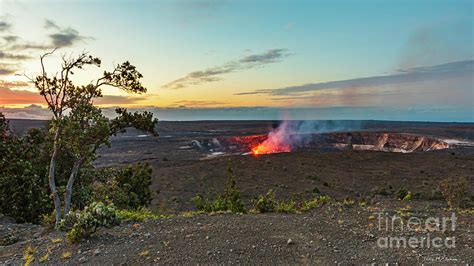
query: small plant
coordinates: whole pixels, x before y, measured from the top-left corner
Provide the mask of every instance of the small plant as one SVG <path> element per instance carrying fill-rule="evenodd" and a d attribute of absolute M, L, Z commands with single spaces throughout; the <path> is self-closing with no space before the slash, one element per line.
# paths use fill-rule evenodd
<path fill-rule="evenodd" d="M 23 257 L 24 263 L 23 265 L 27 266 L 29 265 L 33 262 L 35 258 L 34 256 L 36 252 L 36 248 L 33 247 L 30 242 L 25 248 L 23 252 Z"/>
<path fill-rule="evenodd" d="M 93 234 L 100 227 L 110 227 L 120 223 L 120 218 L 117 216 L 115 208 L 112 204 L 106 205 L 100 202 L 93 202 L 92 204 L 84 208 L 84 210 L 74 212 L 70 213 L 60 222 L 60 229 L 68 231 L 66 235 L 67 239 L 72 243 L 77 243 Z"/>
<path fill-rule="evenodd" d="M 50 240 L 52 241 L 51 242 L 54 244 L 61 243 L 63 240 L 60 238 L 55 238 Z"/>
<path fill-rule="evenodd" d="M 410 192 L 406 190 L 407 189 L 402 188 L 400 189 L 395 193 L 395 197 L 400 200 L 403 200 L 407 194 Z"/>
<path fill-rule="evenodd" d="M 408 193 L 403 197 L 403 201 L 411 201 L 413 199 L 413 195 L 412 192 L 408 191 Z"/>
<path fill-rule="evenodd" d="M 296 203 L 292 200 L 288 200 L 290 201 L 281 201 L 276 204 L 275 208 L 275 212 L 280 213 L 297 213 L 299 212 L 296 206 Z"/>
<path fill-rule="evenodd" d="M 441 192 L 447 203 L 451 209 L 461 207 L 463 198 L 466 192 L 466 177 L 451 177 L 441 181 L 439 187 Z"/>
<path fill-rule="evenodd" d="M 412 207 L 408 205 L 407 206 L 399 208 L 398 208 L 395 210 L 398 215 L 403 218 L 405 217 L 409 217 L 413 216 Z"/>
<path fill-rule="evenodd" d="M 356 203 L 353 199 L 347 198 L 345 198 L 342 203 L 343 206 L 350 207 L 354 206 Z"/>
<path fill-rule="evenodd" d="M 46 253 L 42 256 L 39 258 L 39 262 L 42 263 L 46 262 L 49 258 L 49 252 Z"/>
<path fill-rule="evenodd" d="M 52 229 L 55 227 L 55 213 L 53 212 L 49 213 L 43 214 L 41 216 L 41 223 L 44 227 Z"/>
<path fill-rule="evenodd" d="M 226 212 L 226 211 L 234 213 L 245 213 L 245 207 L 240 197 L 240 191 L 236 187 L 236 182 L 235 177 L 231 168 L 229 166 L 228 171 L 229 176 L 227 185 L 223 194 L 211 197 L 206 198 L 200 195 L 193 198 L 194 203 L 195 203 L 198 210 L 210 213 L 211 212 Z"/>
<path fill-rule="evenodd" d="M 138 255 L 143 257 L 144 256 L 148 256 L 149 255 L 149 251 L 148 250 L 144 250 L 144 251 L 139 252 Z"/>
<path fill-rule="evenodd" d="M 159 219 L 165 217 L 164 215 L 158 215 L 151 213 L 149 209 L 139 208 L 141 209 L 133 210 L 117 210 L 117 215 L 121 220 L 126 221 L 130 221 L 141 222 L 146 220 L 150 220 Z"/>
<path fill-rule="evenodd" d="M 251 201 L 253 206 L 251 210 L 254 213 L 260 213 L 273 212 L 277 203 L 277 202 L 275 198 L 275 193 L 274 191 L 270 189 L 265 195 L 261 195 L 256 199 Z"/>
<path fill-rule="evenodd" d="M 321 195 L 309 201 L 303 201 L 301 205 L 300 210 L 305 212 L 318 207 L 330 201 L 330 197 L 326 195 Z"/>
<path fill-rule="evenodd" d="M 65 251 L 67 252 L 63 252 L 61 255 L 61 258 L 64 259 L 69 259 L 72 255 L 72 253 L 68 251 Z"/>

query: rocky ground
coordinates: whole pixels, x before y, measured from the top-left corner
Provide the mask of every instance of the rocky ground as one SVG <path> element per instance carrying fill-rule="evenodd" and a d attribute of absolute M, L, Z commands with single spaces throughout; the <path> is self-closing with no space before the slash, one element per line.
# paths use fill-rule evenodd
<path fill-rule="evenodd" d="M 457 226 L 455 231 L 437 232 L 426 231 L 424 226 L 416 231 L 406 230 L 401 232 L 397 223 L 394 230 L 384 231 L 386 227 L 378 228 L 378 212 L 386 211 L 390 214 L 408 212 L 417 217 L 448 217 L 452 215 L 437 204 L 422 202 L 404 202 L 383 200 L 372 205 L 361 206 L 357 205 L 329 204 L 307 213 L 299 214 L 268 214 L 246 215 L 219 214 L 215 215 L 197 215 L 189 217 L 179 216 L 138 223 L 125 223 L 111 229 L 103 229 L 95 237 L 76 245 L 68 244 L 62 233 L 50 232 L 43 228 L 33 227 L 29 229 L 32 234 L 24 237 L 23 241 L 1 248 L 0 260 L 5 264 L 19 264 L 23 262 L 22 253 L 29 246 L 33 248 L 35 261 L 53 264 L 75 264 L 82 263 L 105 264 L 134 264 L 151 263 L 174 264 L 260 263 L 264 264 L 313 263 L 323 264 L 336 263 L 376 264 L 395 263 L 409 264 L 418 263 L 449 263 L 462 264 L 474 262 L 473 241 L 473 223 L 472 214 L 457 214 Z M 455 247 L 386 248 L 377 246 L 379 239 L 389 235 L 393 236 L 422 239 L 437 237 L 455 239 Z"/>
<path fill-rule="evenodd" d="M 233 155 L 209 159 L 206 155 L 189 147 L 192 140 L 211 138 L 215 136 L 234 136 L 266 133 L 273 122 L 163 122 L 160 128 L 160 138 L 142 136 L 133 130 L 112 140 L 112 148 L 101 150 L 97 166 L 113 166 L 146 161 L 154 167 L 152 188 L 156 193 L 151 208 L 155 212 L 172 214 L 170 217 L 142 222 L 126 222 L 114 228 L 101 230 L 92 238 L 75 245 L 67 243 L 63 234 L 36 225 L 16 224 L 7 218 L 0 218 L 0 264 L 21 264 L 24 251 L 29 247 L 35 263 L 64 264 L 88 263 L 93 264 L 128 264 L 151 263 L 174 264 L 261 263 L 265 264 L 310 263 L 406 263 L 453 263 L 458 264 L 473 263 L 473 210 L 456 211 L 456 231 L 435 232 L 433 226 L 418 226 L 413 230 L 401 230 L 396 225 L 395 230 L 379 230 L 378 212 L 410 218 L 451 217 L 449 211 L 437 188 L 440 181 L 451 176 L 465 176 L 467 181 L 466 208 L 472 208 L 474 189 L 474 153 L 471 148 L 407 154 L 366 151 L 325 151 L 311 150 L 255 157 L 251 156 Z M 319 192 L 330 196 L 334 202 L 302 214 L 249 214 L 183 215 L 183 212 L 195 210 L 190 199 L 199 193 L 222 190 L 227 179 L 228 166 L 233 168 L 244 201 L 249 204 L 252 199 L 270 189 L 275 189 L 278 198 L 299 200 L 312 198 Z M 474 126 L 469 124 L 425 124 L 372 122 L 367 130 L 384 130 L 395 132 L 423 133 L 438 137 L 474 140 Z M 455 247 L 383 248 L 376 244 L 385 236 L 410 237 L 426 240 L 433 237 L 441 237 L 443 241 L 455 239 Z M 401 188 L 412 192 L 416 197 L 410 201 L 396 200 L 395 195 Z"/>

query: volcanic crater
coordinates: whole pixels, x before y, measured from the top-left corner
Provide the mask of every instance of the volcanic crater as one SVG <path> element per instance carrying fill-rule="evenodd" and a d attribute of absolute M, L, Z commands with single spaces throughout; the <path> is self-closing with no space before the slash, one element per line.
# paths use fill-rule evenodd
<path fill-rule="evenodd" d="M 230 137 L 218 137 L 209 139 L 197 140 L 192 140 L 192 146 L 199 151 L 212 155 L 235 154 L 241 154 L 245 155 L 250 154 L 264 154 L 295 151 L 306 150 L 369 150 L 376 151 L 408 153 L 415 152 L 423 152 L 457 147 L 458 144 L 452 143 L 433 137 L 416 134 L 402 133 L 372 132 L 360 132 L 343 132 L 321 133 L 294 133 L 286 135 L 283 139 L 269 141 L 273 136 L 265 134 Z M 264 152 L 258 153 L 259 147 L 264 144 L 275 146 L 265 148 Z"/>

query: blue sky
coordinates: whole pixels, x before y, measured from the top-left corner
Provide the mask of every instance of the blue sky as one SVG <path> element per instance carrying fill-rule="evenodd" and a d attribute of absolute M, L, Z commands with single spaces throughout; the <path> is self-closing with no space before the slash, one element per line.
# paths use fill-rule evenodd
<path fill-rule="evenodd" d="M 3 112 L 15 117 L 27 115 L 31 104 L 41 105 L 40 99 L 33 97 L 34 90 L 15 74 L 22 73 L 34 73 L 38 71 L 38 55 L 55 45 L 61 47 L 60 53 L 73 54 L 85 50 L 102 58 L 105 67 L 129 59 L 145 75 L 144 82 L 150 91 L 146 96 L 131 96 L 114 89 L 107 89 L 103 102 L 104 108 L 120 104 L 131 108 L 161 110 L 166 109 L 166 115 L 173 119 L 172 112 L 189 114 L 190 119 L 198 119 L 203 108 L 209 120 L 214 109 L 215 119 L 232 117 L 236 109 L 243 108 L 256 118 L 265 118 L 257 107 L 264 107 L 270 110 L 305 110 L 304 118 L 337 119 L 372 119 L 448 121 L 474 121 L 472 108 L 474 86 L 473 5 L 471 1 L 252 1 L 11 1 L 0 0 L 0 26 L 1 47 L 0 62 L 0 89 L 4 92 L 0 99 Z M 77 83 L 87 82 L 97 77 L 104 69 L 83 72 L 77 76 Z M 274 92 L 302 87 L 306 89 L 283 94 Z M 48 67 L 54 73 L 57 61 L 53 58 Z M 6 36 L 17 36 L 15 42 L 7 41 Z"/>

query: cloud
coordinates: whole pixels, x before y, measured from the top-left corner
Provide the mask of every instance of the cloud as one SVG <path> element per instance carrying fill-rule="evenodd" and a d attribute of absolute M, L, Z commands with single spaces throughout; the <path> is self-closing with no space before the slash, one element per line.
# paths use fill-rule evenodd
<path fill-rule="evenodd" d="M 0 80 L 0 105 L 7 105 L 30 104 L 44 104 L 44 98 L 38 94 L 40 93 L 23 90 L 18 90 L 17 88 L 31 87 L 31 84 L 24 82 L 12 82 L 4 81 Z M 96 99 L 96 103 L 100 105 L 111 105 L 132 104 L 136 104 L 146 99 L 143 97 L 133 97 L 125 96 L 107 95 L 102 96 L 104 97 Z"/>
<path fill-rule="evenodd" d="M 16 42 L 19 38 L 18 36 L 12 35 L 8 35 L 6 36 L 2 36 L 2 37 L 7 43 L 8 44 Z"/>
<path fill-rule="evenodd" d="M 4 114 L 8 119 L 31 119 L 46 120 L 51 118 L 51 114 L 49 110 L 40 106 L 32 104 L 23 108 L 11 108 L 1 107 L 0 105 L 0 112 Z"/>
<path fill-rule="evenodd" d="M 54 21 L 46 19 L 44 25 L 44 29 L 54 31 L 48 35 L 49 40 L 48 43 L 38 43 L 25 41 L 19 42 L 20 38 L 16 36 L 9 36 L 3 37 L 7 42 L 7 44 L 13 44 L 9 46 L 8 45 L 7 50 L 11 51 L 30 50 L 44 50 L 56 48 L 70 47 L 82 41 L 90 40 L 94 38 L 81 35 L 76 29 L 69 27 L 62 27 L 55 23 Z"/>
<path fill-rule="evenodd" d="M 180 101 L 176 101 L 171 105 L 174 107 L 186 108 L 189 107 L 206 107 L 222 105 L 228 104 L 228 103 L 216 101 L 210 101 L 190 100 L 182 100 Z"/>
<path fill-rule="evenodd" d="M 460 18 L 453 19 L 442 19 L 428 23 L 419 25 L 409 34 L 407 40 L 401 47 L 398 65 L 402 68 L 405 68 L 422 65 L 434 65 L 443 62 L 456 61 L 471 57 L 473 54 L 474 37 L 473 32 L 472 19 Z"/>
<path fill-rule="evenodd" d="M 79 34 L 77 30 L 69 27 L 67 28 L 63 28 L 59 26 L 54 22 L 50 20 L 46 19 L 45 22 L 45 29 L 53 29 L 58 31 L 49 35 L 51 42 L 51 46 L 59 48 L 64 47 L 68 47 L 73 45 L 78 42 L 86 39 L 90 39 L 90 37 L 86 37 Z"/>
<path fill-rule="evenodd" d="M 24 60 L 32 58 L 31 57 L 27 55 L 15 54 L 8 53 L 1 51 L 0 52 L 0 59 L 20 60 Z"/>
<path fill-rule="evenodd" d="M 45 19 L 45 23 L 44 28 L 48 29 L 52 28 L 54 29 L 61 30 L 61 29 L 54 21 L 47 19 Z"/>
<path fill-rule="evenodd" d="M 60 48 L 63 47 L 68 47 L 73 45 L 77 42 L 85 39 L 87 38 L 78 34 L 80 33 L 76 30 L 71 28 L 66 28 L 68 29 L 64 29 L 57 33 L 51 34 L 48 36 L 50 37 L 52 42 L 52 46 Z"/>
<path fill-rule="evenodd" d="M 222 80 L 220 76 L 226 74 L 243 70 L 251 69 L 260 66 L 267 64 L 278 62 L 289 55 L 288 50 L 286 49 L 272 49 L 263 53 L 250 55 L 244 57 L 235 61 L 231 61 L 219 66 L 214 67 L 203 70 L 192 72 L 181 78 L 175 80 L 163 86 L 164 88 L 173 89 L 180 89 L 191 85 L 195 85 Z"/>
<path fill-rule="evenodd" d="M 5 32 L 9 30 L 10 30 L 11 26 L 11 24 L 5 21 L 0 21 L 0 32 Z"/>
<path fill-rule="evenodd" d="M 474 60 L 466 60 L 431 66 L 427 66 L 403 69 L 399 69 L 397 73 L 391 75 L 367 77 L 346 80 L 332 81 L 319 83 L 315 83 L 272 89 L 264 89 L 238 93 L 234 95 L 244 95 L 263 94 L 276 96 L 299 95 L 316 91 L 331 89 L 339 89 L 341 90 L 355 88 L 380 87 L 382 86 L 403 84 L 439 80 L 447 78 L 459 77 L 473 74 L 474 70 Z"/>
<path fill-rule="evenodd" d="M 145 97 L 134 97 L 124 96 L 108 95 L 104 95 L 103 97 L 96 99 L 96 103 L 100 105 L 109 105 L 128 104 L 137 104 L 137 103 L 146 99 Z"/>
<path fill-rule="evenodd" d="M 390 107 L 382 106 L 366 107 L 338 106 L 336 107 L 299 107 L 295 108 L 269 107 L 225 107 L 211 108 L 207 107 L 197 108 L 162 108 L 158 107 L 136 108 L 128 108 L 129 111 L 149 111 L 162 121 L 182 121 L 205 120 L 275 120 L 282 119 L 281 114 L 285 114 L 292 119 L 297 120 L 378 120 L 407 121 L 474 122 L 471 109 L 465 109 L 454 107 L 440 107 L 436 106 L 426 107 Z M 4 113 L 7 118 L 49 119 L 51 116 L 48 109 L 33 105 L 23 108 L 8 108 L 0 107 L 0 112 Z M 102 108 L 104 114 L 109 117 L 115 117 L 114 108 Z"/>
<path fill-rule="evenodd" d="M 13 64 L 0 63 L 0 76 L 5 75 L 11 75 L 15 74 L 18 70 L 18 69 L 17 65 Z"/>
<path fill-rule="evenodd" d="M 0 81 L 0 104 L 3 105 L 26 104 L 39 103 L 43 103 L 44 99 L 38 93 L 22 90 L 12 90 L 12 88 L 16 88 L 27 87 L 29 84 L 25 82 L 14 82 Z"/>

